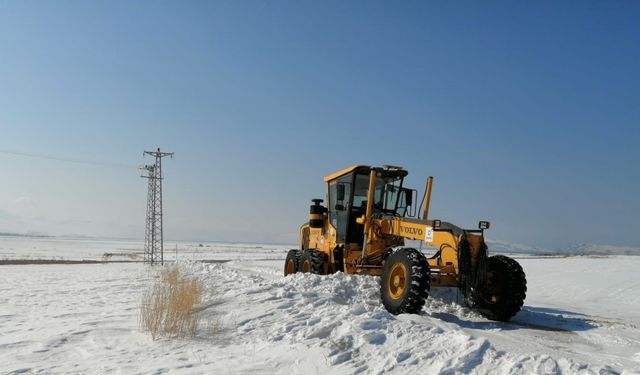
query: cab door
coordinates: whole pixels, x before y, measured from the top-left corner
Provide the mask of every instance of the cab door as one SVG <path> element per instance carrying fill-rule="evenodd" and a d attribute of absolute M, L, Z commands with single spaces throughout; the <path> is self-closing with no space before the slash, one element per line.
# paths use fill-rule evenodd
<path fill-rule="evenodd" d="M 329 214 L 331 223 L 336 229 L 336 243 L 345 243 L 346 241 L 350 215 L 349 214 L 352 203 L 352 186 L 353 174 L 348 174 L 329 182 Z"/>

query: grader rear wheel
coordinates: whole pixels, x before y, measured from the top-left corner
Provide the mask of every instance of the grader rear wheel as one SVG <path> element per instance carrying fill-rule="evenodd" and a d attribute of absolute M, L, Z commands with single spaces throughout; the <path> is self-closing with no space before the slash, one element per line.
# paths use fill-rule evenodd
<path fill-rule="evenodd" d="M 303 252 L 300 261 L 300 271 L 304 273 L 324 274 L 324 259 L 323 255 L 319 250 L 311 249 Z"/>
<path fill-rule="evenodd" d="M 382 302 L 386 309 L 393 314 L 410 313 L 418 313 L 422 308 L 428 295 L 429 285 L 429 268 L 424 255 L 417 250 L 412 248 L 402 248 L 389 255 L 386 261 L 381 279 L 381 296 Z"/>
<path fill-rule="evenodd" d="M 300 251 L 295 249 L 289 251 L 285 260 L 284 275 L 285 276 L 295 273 L 299 272 L 300 256 Z"/>

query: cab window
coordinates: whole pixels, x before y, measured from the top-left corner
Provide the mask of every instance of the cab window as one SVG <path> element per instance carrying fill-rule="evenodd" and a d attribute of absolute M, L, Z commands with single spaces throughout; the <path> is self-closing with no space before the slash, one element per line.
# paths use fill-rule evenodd
<path fill-rule="evenodd" d="M 336 238 L 337 242 L 345 242 L 349 215 L 349 210 L 352 205 L 351 200 L 353 174 L 348 174 L 337 179 L 329 183 L 329 214 L 331 223 L 336 229 Z M 339 190 L 343 190 L 342 197 L 339 197 Z"/>

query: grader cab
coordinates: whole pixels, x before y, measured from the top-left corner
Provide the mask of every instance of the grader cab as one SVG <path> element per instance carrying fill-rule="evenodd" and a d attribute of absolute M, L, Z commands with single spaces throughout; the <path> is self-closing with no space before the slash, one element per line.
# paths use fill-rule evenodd
<path fill-rule="evenodd" d="M 428 218 L 433 178 L 429 176 L 424 194 L 419 204 L 417 191 L 402 185 L 408 172 L 400 167 L 386 166 L 379 168 L 362 165 L 355 165 L 325 177 L 328 189 L 326 207 L 321 199 L 314 199 L 310 210 L 309 221 L 301 226 L 299 249 L 290 250 L 286 258 L 284 270 L 285 275 L 301 272 L 324 274 L 339 272 L 381 276 L 381 300 L 386 309 L 393 314 L 417 313 L 422 309 L 431 287 L 456 287 L 460 289 L 467 305 L 491 320 L 508 320 L 521 309 L 526 295 L 526 277 L 521 267 L 514 259 L 501 255 L 488 256 L 488 250 L 484 240 L 484 230 L 489 228 L 489 222 L 481 221 L 477 229 L 464 229 L 447 222 Z M 418 248 L 405 246 L 406 240 L 418 241 Z M 433 251 L 427 256 L 422 250 L 423 244 Z"/>

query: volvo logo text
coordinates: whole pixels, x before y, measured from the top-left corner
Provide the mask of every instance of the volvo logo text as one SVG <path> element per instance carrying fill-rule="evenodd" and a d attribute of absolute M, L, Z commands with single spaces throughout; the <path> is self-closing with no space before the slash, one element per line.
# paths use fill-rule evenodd
<path fill-rule="evenodd" d="M 423 230 L 420 228 L 408 227 L 400 226 L 400 232 L 404 234 L 409 234 L 422 237 L 423 235 Z"/>

